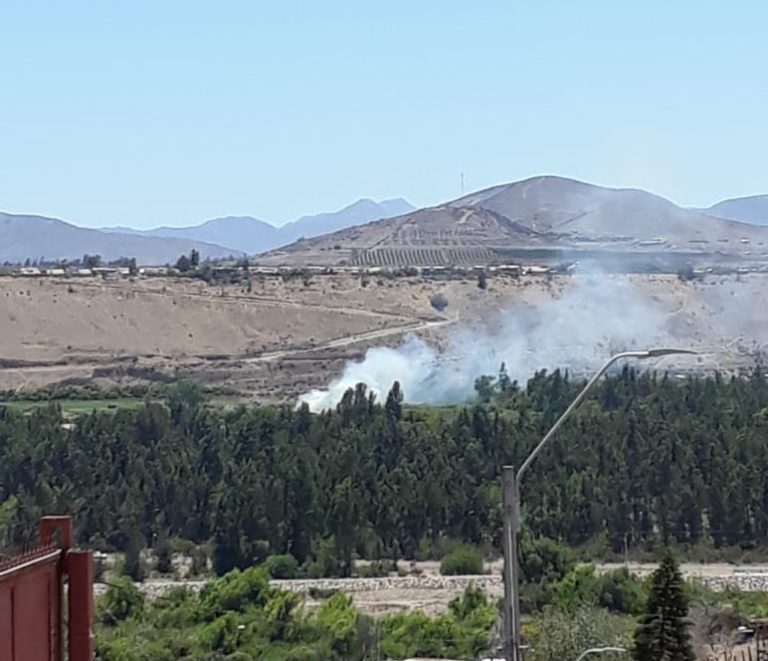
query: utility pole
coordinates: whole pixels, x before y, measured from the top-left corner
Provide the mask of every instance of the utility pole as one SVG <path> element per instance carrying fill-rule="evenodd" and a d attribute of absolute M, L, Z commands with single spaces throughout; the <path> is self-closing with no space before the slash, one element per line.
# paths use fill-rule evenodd
<path fill-rule="evenodd" d="M 519 512 L 518 492 L 515 467 L 506 465 L 503 469 L 503 551 L 505 560 L 504 565 L 504 614 L 503 618 L 504 634 L 504 660 L 509 661 L 521 661 L 519 633 L 520 629 L 519 600 L 517 592 L 518 580 L 517 537 L 519 526 Z"/>

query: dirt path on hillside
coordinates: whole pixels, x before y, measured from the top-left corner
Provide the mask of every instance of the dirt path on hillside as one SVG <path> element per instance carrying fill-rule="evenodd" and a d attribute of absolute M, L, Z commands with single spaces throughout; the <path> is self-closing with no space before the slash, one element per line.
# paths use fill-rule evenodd
<path fill-rule="evenodd" d="M 307 347 L 296 347 L 267 352 L 257 356 L 233 356 L 223 357 L 214 362 L 222 364 L 251 364 L 273 362 L 298 356 L 305 356 L 330 350 L 339 349 L 363 342 L 370 342 L 393 336 L 402 335 L 434 329 L 456 323 L 456 318 L 429 321 L 411 322 L 396 326 L 339 337 Z M 125 362 L 106 355 L 101 359 L 94 359 L 69 363 L 58 361 L 49 364 L 19 365 L 2 369 L 2 374 L 15 376 L 21 386 L 32 384 L 34 375 L 59 374 L 64 378 L 80 377 L 85 378 L 100 368 Z M 205 356 L 192 356 L 187 358 L 156 356 L 147 361 L 153 363 L 172 358 L 178 364 L 194 365 L 204 360 Z"/>
<path fill-rule="evenodd" d="M 269 352 L 256 357 L 241 359 L 245 363 L 252 363 L 277 360 L 298 355 L 309 354 L 325 350 L 341 348 L 358 343 L 372 341 L 395 335 L 402 335 L 407 333 L 418 332 L 441 327 L 456 323 L 457 319 L 442 319 L 444 320 L 413 323 L 400 326 L 371 331 L 334 339 L 309 348 L 299 349 L 289 349 Z"/>

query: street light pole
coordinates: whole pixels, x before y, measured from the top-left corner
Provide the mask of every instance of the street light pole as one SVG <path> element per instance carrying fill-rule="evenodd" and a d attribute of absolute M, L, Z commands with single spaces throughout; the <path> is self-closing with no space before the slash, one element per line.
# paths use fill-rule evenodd
<path fill-rule="evenodd" d="M 620 360 L 632 358 L 641 360 L 676 354 L 694 354 L 698 352 L 683 349 L 658 348 L 642 351 L 628 351 L 613 355 L 591 378 L 586 385 L 544 436 L 517 471 L 511 466 L 503 466 L 503 542 L 504 566 L 504 635 L 503 648 L 505 661 L 522 661 L 522 655 L 520 625 L 519 582 L 517 539 L 521 524 L 520 509 L 520 485 L 522 477 L 541 450 L 583 400 L 587 394 L 611 365 Z"/>

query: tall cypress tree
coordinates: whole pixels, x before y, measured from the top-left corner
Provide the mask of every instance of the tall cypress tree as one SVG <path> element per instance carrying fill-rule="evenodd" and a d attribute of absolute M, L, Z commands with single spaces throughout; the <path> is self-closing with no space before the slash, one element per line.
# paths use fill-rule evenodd
<path fill-rule="evenodd" d="M 678 566 L 672 555 L 666 554 L 659 568 L 652 574 L 651 587 L 645 613 L 641 618 L 634 637 L 633 658 L 637 661 L 696 661 L 689 630 L 688 611 L 688 602 L 684 592 L 684 582 Z"/>
<path fill-rule="evenodd" d="M 140 533 L 137 527 L 133 527 L 129 533 L 129 537 L 124 559 L 123 574 L 129 577 L 136 582 L 141 582 L 144 578 L 144 569 L 142 563 L 141 555 L 142 541 Z"/>

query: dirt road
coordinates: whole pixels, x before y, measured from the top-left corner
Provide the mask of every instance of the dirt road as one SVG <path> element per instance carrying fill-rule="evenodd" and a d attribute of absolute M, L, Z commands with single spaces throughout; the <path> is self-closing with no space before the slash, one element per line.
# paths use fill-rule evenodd
<path fill-rule="evenodd" d="M 243 363 L 253 363 L 277 360 L 288 357 L 319 352 L 324 350 L 341 348 L 363 342 L 369 342 L 392 336 L 418 332 L 441 327 L 456 323 L 457 319 L 445 319 L 431 321 L 411 323 L 393 327 L 356 334 L 335 339 L 304 349 L 289 349 L 265 353 L 259 356 L 242 359 Z"/>

